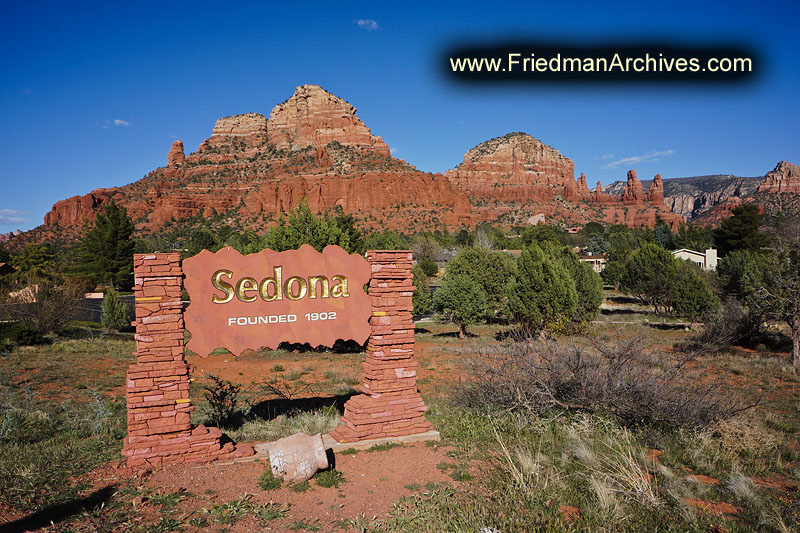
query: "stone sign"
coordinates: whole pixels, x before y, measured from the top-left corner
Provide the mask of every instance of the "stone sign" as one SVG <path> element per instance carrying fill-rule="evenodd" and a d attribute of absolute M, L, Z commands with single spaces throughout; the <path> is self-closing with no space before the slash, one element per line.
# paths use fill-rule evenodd
<path fill-rule="evenodd" d="M 339 339 L 364 343 L 370 335 L 371 300 L 362 288 L 370 281 L 371 266 L 362 256 L 348 253 L 338 246 L 327 246 L 321 254 L 307 244 L 297 249 L 277 253 L 271 250 L 245 255 L 228 246 L 215 253 L 205 250 L 183 262 L 184 284 L 191 301 L 185 312 L 185 326 L 192 336 L 186 347 L 204 358 L 217 348 L 224 348 L 236 355 L 247 349 L 275 348 L 282 342 L 308 343 L 314 346 L 331 346 Z"/>

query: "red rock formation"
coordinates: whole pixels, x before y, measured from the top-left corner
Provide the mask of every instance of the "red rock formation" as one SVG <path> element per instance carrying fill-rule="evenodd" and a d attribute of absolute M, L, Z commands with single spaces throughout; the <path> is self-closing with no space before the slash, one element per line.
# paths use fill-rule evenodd
<path fill-rule="evenodd" d="M 45 216 L 44 221 L 45 225 L 52 226 L 75 226 L 80 227 L 85 220 L 93 221 L 104 203 L 112 199 L 121 199 L 120 188 L 106 188 L 104 189 L 98 189 L 86 195 L 80 196 L 74 196 L 70 198 L 56 202 L 51 209 Z"/>
<path fill-rule="evenodd" d="M 184 148 L 183 144 L 181 140 L 176 140 L 172 145 L 170 150 L 168 154 L 168 161 L 167 166 L 178 166 L 182 164 L 185 160 Z"/>
<path fill-rule="evenodd" d="M 280 149 L 297 150 L 311 146 L 316 147 L 324 146 L 335 140 L 344 146 L 354 146 L 369 147 L 388 158 L 390 150 L 380 137 L 374 137 L 364 123 L 355 116 L 356 109 L 346 101 L 325 91 L 318 85 L 304 85 L 297 88 L 293 96 L 273 109 L 267 126 L 270 142 Z"/>
<path fill-rule="evenodd" d="M 574 181 L 570 180 L 563 186 L 562 196 L 566 199 L 573 202 L 578 200 L 578 194 L 577 185 Z"/>
<path fill-rule="evenodd" d="M 660 173 L 655 175 L 654 179 L 646 195 L 646 200 L 651 203 L 659 205 L 664 203 L 664 188 L 662 178 Z"/>
<path fill-rule="evenodd" d="M 695 220 L 698 225 L 707 226 L 716 226 L 724 219 L 732 216 L 732 210 L 743 203 L 741 197 L 731 197 L 707 211 Z M 763 209 L 758 209 L 763 212 Z"/>
<path fill-rule="evenodd" d="M 642 184 L 638 179 L 635 170 L 630 170 L 627 175 L 628 179 L 624 192 L 619 198 L 603 192 L 600 180 L 590 198 L 590 203 L 599 204 L 602 214 L 601 221 L 607 224 L 621 224 L 631 227 L 653 227 L 658 219 L 662 220 L 676 230 L 680 224 L 683 217 L 669 211 L 663 202 L 663 184 L 660 174 L 656 175 L 650 189 L 646 195 L 642 191 Z"/>
<path fill-rule="evenodd" d="M 112 196 L 127 207 L 130 216 L 141 230 L 152 230 L 173 219 L 229 213 L 236 207 L 234 216 L 247 226 L 260 229 L 271 220 L 305 200 L 313 210 L 321 213 L 337 207 L 356 216 L 363 225 L 386 229 L 434 228 L 443 225 L 453 228 L 472 223 L 470 201 L 442 175 L 421 172 L 402 161 L 390 156 L 388 146 L 378 137 L 374 137 L 354 114 L 355 108 L 315 86 L 303 86 L 288 100 L 274 109 L 272 115 L 278 123 L 275 127 L 261 114 L 251 113 L 218 119 L 210 138 L 178 164 L 182 151 L 176 142 L 171 149 L 168 166 L 151 172 L 143 179 L 121 188 L 97 191 L 57 203 L 45 219 L 45 225 L 57 224 L 79 228 L 84 218 L 92 219 L 102 203 Z M 306 147 L 315 147 L 310 157 Z"/>
<path fill-rule="evenodd" d="M 267 120 L 261 113 L 247 113 L 218 119 L 212 131 L 212 136 L 237 136 L 242 137 L 259 136 L 267 133 Z"/>
<path fill-rule="evenodd" d="M 211 136 L 195 152 L 185 156 L 180 140 L 173 144 L 168 157 L 168 165 L 125 187 L 99 190 L 56 203 L 46 218 L 42 235 L 76 236 L 84 219 L 93 219 L 102 204 L 112 198 L 125 206 L 140 231 L 147 233 L 174 219 L 220 215 L 260 231 L 281 214 L 305 200 L 314 211 L 323 213 L 336 208 L 355 216 L 361 226 L 370 229 L 418 230 L 445 227 L 453 230 L 482 221 L 522 225 L 537 214 L 552 223 L 579 224 L 594 220 L 638 226 L 654 225 L 655 218 L 669 219 L 667 208 L 657 202 L 659 186 L 654 185 L 645 197 L 634 172 L 629 173 L 628 186 L 620 201 L 602 191 L 599 182 L 596 191 L 590 192 L 583 174 L 575 181 L 573 161 L 525 133 L 513 133 L 481 143 L 467 152 L 462 163 L 445 175 L 425 173 L 390 155 L 388 146 L 356 117 L 354 106 L 314 85 L 299 86 L 293 96 L 272 110 L 269 121 L 262 114 L 250 113 L 218 119 Z M 56 231 L 56 225 L 72 229 Z"/>
<path fill-rule="evenodd" d="M 613 203 L 617 200 L 607 193 L 603 192 L 602 186 L 600 181 L 598 179 L 595 190 L 592 193 L 590 201 L 603 204 Z"/>
<path fill-rule="evenodd" d="M 578 181 L 577 190 L 578 198 L 582 200 L 587 200 L 591 197 L 591 193 L 588 187 L 585 174 L 581 173 L 579 179 L 578 177 Z"/>
<path fill-rule="evenodd" d="M 448 171 L 444 174 L 455 186 L 464 191 L 472 198 L 495 198 L 505 201 L 540 201 L 552 198 L 555 193 L 561 194 L 565 192 L 565 187 L 570 190 L 575 186 L 573 162 L 554 149 L 525 133 L 516 132 L 481 143 L 467 152 L 462 163 L 454 169 Z"/>
<path fill-rule="evenodd" d="M 800 167 L 786 161 L 780 161 L 773 170 L 767 173 L 764 180 L 758 188 L 758 192 L 781 193 L 800 193 Z"/>
<path fill-rule="evenodd" d="M 637 178 L 636 170 L 629 170 L 627 174 L 627 182 L 625 191 L 621 199 L 624 204 L 629 205 L 642 203 L 644 198 L 642 186 L 641 182 Z"/>

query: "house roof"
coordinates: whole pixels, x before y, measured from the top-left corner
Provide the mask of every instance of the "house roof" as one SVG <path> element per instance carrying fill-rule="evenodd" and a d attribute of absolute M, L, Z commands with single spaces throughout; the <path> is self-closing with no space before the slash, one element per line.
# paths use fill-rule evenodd
<path fill-rule="evenodd" d="M 688 249 L 678 249 L 680 250 L 675 250 L 671 252 L 673 255 L 677 254 L 681 252 L 686 252 L 692 254 L 705 257 L 703 256 L 707 255 L 703 252 L 700 252 Z"/>

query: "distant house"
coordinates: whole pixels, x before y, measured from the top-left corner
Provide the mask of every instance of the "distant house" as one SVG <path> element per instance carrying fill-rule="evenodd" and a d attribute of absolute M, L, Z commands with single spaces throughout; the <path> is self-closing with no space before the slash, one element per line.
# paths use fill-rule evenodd
<path fill-rule="evenodd" d="M 604 255 L 579 255 L 579 260 L 590 264 L 595 272 L 599 273 L 603 271 L 606 265 L 606 259 Z"/>
<path fill-rule="evenodd" d="M 716 270 L 718 259 L 716 249 L 710 248 L 704 252 L 700 252 L 688 249 L 681 249 L 673 251 L 672 253 L 676 258 L 690 261 L 696 264 L 704 270 Z"/>

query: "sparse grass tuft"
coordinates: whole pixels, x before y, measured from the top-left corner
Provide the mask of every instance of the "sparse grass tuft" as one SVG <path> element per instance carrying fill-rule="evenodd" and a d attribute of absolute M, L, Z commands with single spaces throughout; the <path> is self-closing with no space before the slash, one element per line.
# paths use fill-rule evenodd
<path fill-rule="evenodd" d="M 340 483 L 345 481 L 343 473 L 335 469 L 330 469 L 318 473 L 315 477 L 317 484 L 321 487 L 327 488 L 334 487 L 338 488 Z"/>
<path fill-rule="evenodd" d="M 387 443 L 376 444 L 365 450 L 367 452 L 379 452 L 386 451 L 390 449 L 398 447 L 402 447 L 403 445 L 402 443 L 394 442 L 385 442 Z"/>
<path fill-rule="evenodd" d="M 298 412 L 287 416 L 272 420 L 255 419 L 246 421 L 241 427 L 226 432 L 233 440 L 242 442 L 263 441 L 273 441 L 299 432 L 311 435 L 330 432 L 340 424 L 340 414 L 336 408 L 331 406 L 311 411 Z"/>
<path fill-rule="evenodd" d="M 308 481 L 303 481 L 298 483 L 292 483 L 289 488 L 294 492 L 301 493 L 308 491 L 312 487 Z"/>
<path fill-rule="evenodd" d="M 282 484 L 282 479 L 279 477 L 274 475 L 269 465 L 268 465 L 266 470 L 260 478 L 258 483 L 259 487 L 266 491 L 276 490 L 280 488 Z"/>

